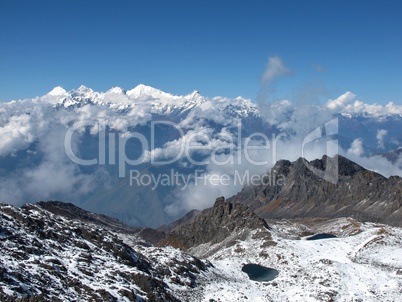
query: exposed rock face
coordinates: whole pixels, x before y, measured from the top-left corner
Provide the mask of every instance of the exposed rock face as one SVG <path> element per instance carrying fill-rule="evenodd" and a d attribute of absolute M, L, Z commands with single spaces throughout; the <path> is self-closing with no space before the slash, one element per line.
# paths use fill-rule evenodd
<path fill-rule="evenodd" d="M 252 212 L 252 210 L 239 203 L 235 204 L 225 201 L 224 197 L 219 197 L 212 208 L 207 209 L 191 219 L 194 219 L 188 223 L 184 223 L 173 231 L 166 239 L 161 242 L 161 245 L 170 245 L 177 248 L 186 249 L 205 243 L 215 244 L 222 241 L 233 233 L 238 232 L 243 232 L 244 230 L 269 229 L 267 223 Z"/>
<path fill-rule="evenodd" d="M 294 162 L 284 160 L 278 161 L 271 171 L 272 177 L 284 179 L 283 183 L 267 183 L 256 186 L 245 187 L 240 193 L 229 199 L 230 202 L 241 203 L 253 209 L 262 218 L 289 218 L 318 217 L 331 218 L 347 216 L 363 221 L 374 221 L 402 227 L 402 178 L 395 176 L 388 178 L 372 171 L 367 170 L 353 162 L 341 156 L 337 156 L 333 158 L 323 157 L 322 159 L 309 162 L 301 158 Z M 338 167 L 337 175 L 338 181 L 334 183 L 326 180 L 318 175 L 326 169 L 333 172 Z M 319 172 L 313 173 L 312 169 Z"/>

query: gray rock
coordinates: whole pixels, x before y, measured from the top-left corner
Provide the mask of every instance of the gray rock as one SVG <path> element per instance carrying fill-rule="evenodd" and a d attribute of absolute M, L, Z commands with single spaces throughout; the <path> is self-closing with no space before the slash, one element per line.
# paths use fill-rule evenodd
<path fill-rule="evenodd" d="M 187 249 L 205 243 L 209 243 L 214 244 L 222 241 L 234 232 L 239 232 L 245 230 L 250 230 L 261 229 L 266 230 L 270 229 L 265 220 L 259 217 L 249 208 L 239 203 L 235 204 L 225 201 L 224 197 L 217 198 L 213 207 L 205 210 L 198 215 L 194 217 L 192 222 L 182 225 L 174 230 L 166 239 L 161 242 L 161 245 L 171 245 L 178 248 Z"/>
<path fill-rule="evenodd" d="M 236 195 L 230 198 L 230 202 L 243 204 L 251 208 L 255 213 L 264 218 L 301 218 L 320 217 L 325 218 L 352 217 L 361 221 L 368 221 L 379 222 L 402 227 L 402 179 L 397 176 L 387 178 L 377 173 L 367 170 L 344 157 L 338 155 L 332 158 L 324 156 L 321 160 L 308 161 L 302 158 L 292 162 L 284 160 L 278 161 L 270 172 L 272 179 L 283 179 L 282 183 L 275 182 L 263 183 L 257 186 L 248 186 Z M 337 172 L 338 181 L 334 183 L 322 178 L 320 170 L 323 174 L 325 169 L 331 173 Z"/>

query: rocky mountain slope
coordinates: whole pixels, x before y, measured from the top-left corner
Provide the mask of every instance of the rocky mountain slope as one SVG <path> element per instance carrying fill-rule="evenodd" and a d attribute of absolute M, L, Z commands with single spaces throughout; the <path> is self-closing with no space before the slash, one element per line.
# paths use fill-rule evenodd
<path fill-rule="evenodd" d="M 179 301 L 173 292 L 197 286 L 196 277 L 211 267 L 209 263 L 198 259 L 172 248 L 161 249 L 150 246 L 142 246 L 143 242 L 136 237 L 128 234 L 127 229 L 119 228 L 123 233 L 111 232 L 108 228 L 118 224 L 112 218 L 100 217 L 108 225 L 105 229 L 99 226 L 96 215 L 81 211 L 68 205 L 61 206 L 60 203 L 41 203 L 37 205 L 28 204 L 20 208 L 4 204 L 0 204 L 0 301 L 72 301 L 80 300 L 91 301 Z M 120 237 L 130 238 L 131 245 L 124 243 Z M 52 209 L 53 213 L 63 211 L 63 216 L 50 213 L 45 208 Z"/>
<path fill-rule="evenodd" d="M 402 226 L 402 179 L 397 176 L 387 178 L 375 172 L 367 170 L 342 156 L 336 156 L 332 158 L 327 157 L 309 162 L 302 158 L 294 162 L 284 160 L 278 161 L 271 171 L 271 178 L 283 179 L 283 182 L 268 182 L 255 186 L 248 186 L 228 201 L 241 203 L 253 209 L 256 214 L 264 218 L 279 218 L 324 217 L 328 218 L 343 217 L 353 217 L 362 221 L 369 221 L 380 222 L 392 225 Z M 336 173 L 337 177 L 336 183 L 323 179 L 322 174 L 326 167 L 328 173 Z"/>
<path fill-rule="evenodd" d="M 188 219 L 187 223 L 183 223 L 174 229 L 165 239 L 160 242 L 160 245 L 168 245 L 186 250 L 187 249 L 206 243 L 214 244 L 232 238 L 232 240 L 229 244 L 233 244 L 236 239 L 231 237 L 233 233 L 244 237 L 252 231 L 258 231 L 260 235 L 268 240 L 270 239 L 269 227 L 265 221 L 257 216 L 248 208 L 239 203 L 233 204 L 225 201 L 224 196 L 216 199 L 214 206 L 199 213 L 193 218 Z"/>
<path fill-rule="evenodd" d="M 166 234 L 162 229 L 156 229 L 144 227 L 132 227 L 112 217 L 87 211 L 70 203 L 55 201 L 48 201 L 46 202 L 38 202 L 36 205 L 56 215 L 62 216 L 68 219 L 78 220 L 85 223 L 90 223 L 107 230 L 113 232 L 132 235 L 139 240 L 146 241 L 142 244 L 157 244 L 161 239 L 165 238 Z"/>
<path fill-rule="evenodd" d="M 114 219 L 87 212 L 72 205 L 59 202 L 41 203 L 36 205 L 28 204 L 20 208 L 4 204 L 0 204 L 0 301 L 200 301 L 369 301 L 397 301 L 402 293 L 402 258 L 399 252 L 402 245 L 402 229 L 381 224 L 363 223 L 351 218 L 322 219 L 269 220 L 268 224 L 243 205 L 230 203 L 219 197 L 213 207 L 198 214 L 193 213 L 176 225 L 165 243 L 172 243 L 187 249 L 186 253 L 170 246 L 155 246 L 131 233 L 131 227 L 124 227 Z M 268 281 L 254 281 L 242 270 L 247 263 L 277 270 L 278 275 Z M 313 234 L 330 233 L 333 239 L 308 240 Z M 113 225 L 117 227 L 118 231 L 112 232 Z"/>
<path fill-rule="evenodd" d="M 141 229 L 126 225 L 115 218 L 101 214 L 92 213 L 74 205 L 75 204 L 58 201 L 50 201 L 44 202 L 42 201 L 35 204 L 35 205 L 56 215 L 62 216 L 66 218 L 71 219 L 80 220 L 80 221 L 94 224 L 102 228 L 105 228 L 111 231 L 133 234 L 137 233 Z"/>

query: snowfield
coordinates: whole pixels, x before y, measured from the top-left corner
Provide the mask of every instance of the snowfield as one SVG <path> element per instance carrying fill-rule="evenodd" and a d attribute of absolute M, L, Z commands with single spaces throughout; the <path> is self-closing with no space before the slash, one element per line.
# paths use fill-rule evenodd
<path fill-rule="evenodd" d="M 271 244 L 267 245 L 265 239 L 252 239 L 256 231 L 251 232 L 246 240 L 240 241 L 230 247 L 224 247 L 226 241 L 213 246 L 205 245 L 195 248 L 191 251 L 194 255 L 201 256 L 211 249 L 219 250 L 207 258 L 216 267 L 204 277 L 200 287 L 182 294 L 183 300 L 192 301 L 268 301 L 400 301 L 402 294 L 402 230 L 399 228 L 369 223 L 361 224 L 354 220 L 342 218 L 324 223 L 315 230 L 307 227 L 303 224 L 287 221 L 271 222 L 272 238 L 276 245 Z M 257 282 L 249 280 L 248 276 L 240 270 L 246 263 L 254 263 L 278 270 L 279 274 L 275 280 L 268 282 Z M 296 239 L 295 234 L 303 235 L 307 229 L 319 233 L 326 232 L 330 229 L 338 238 L 314 240 L 306 240 L 306 236 Z"/>

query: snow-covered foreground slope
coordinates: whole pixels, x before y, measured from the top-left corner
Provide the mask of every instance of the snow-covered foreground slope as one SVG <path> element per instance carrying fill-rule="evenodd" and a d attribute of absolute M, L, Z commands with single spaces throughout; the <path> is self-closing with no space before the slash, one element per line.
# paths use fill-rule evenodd
<path fill-rule="evenodd" d="M 0 301 L 16 301 L 24 297 L 28 301 L 178 301 L 173 294 L 176 289 L 184 289 L 195 286 L 197 276 L 208 268 L 209 264 L 180 251 L 169 247 L 161 249 L 153 248 L 142 249 L 132 248 L 119 239 L 117 235 L 96 225 L 52 214 L 36 205 L 27 205 L 21 208 L 0 204 Z M 141 241 L 136 237 L 135 241 L 138 245 Z"/>
<path fill-rule="evenodd" d="M 361 224 L 351 219 L 341 219 L 325 222 L 313 222 L 313 228 L 307 227 L 305 222 L 300 223 L 282 222 L 271 222 L 273 240 L 276 244 L 269 243 L 263 239 L 253 239 L 253 231 L 245 241 L 240 241 L 229 247 L 224 246 L 232 240 L 230 238 L 212 247 L 206 244 L 194 248 L 190 251 L 199 257 L 218 247 L 217 252 L 208 257 L 215 268 L 203 282 L 203 285 L 182 294 L 189 301 L 264 301 L 400 301 L 402 294 L 402 229 L 369 223 Z M 243 264 L 254 263 L 278 270 L 279 274 L 275 280 L 268 282 L 251 281 L 246 274 L 241 271 Z M 306 240 L 306 234 L 330 232 L 339 238 L 315 240 Z"/>
<path fill-rule="evenodd" d="M 233 232 L 215 244 L 205 243 L 192 247 L 186 252 L 168 246 L 154 247 L 133 233 L 115 232 L 90 222 L 53 214 L 38 205 L 27 205 L 21 208 L 0 204 L 0 301 L 17 301 L 22 298 L 32 298 L 23 301 L 209 301 L 399 301 L 402 294 L 402 229 L 385 225 L 359 222 L 349 218 L 332 219 L 276 220 L 268 221 L 269 228 L 235 228 Z M 279 274 L 274 280 L 266 282 L 252 281 L 242 270 L 243 264 L 257 264 L 278 270 Z M 338 237 L 333 239 L 305 240 L 310 236 L 318 233 L 330 233 Z M 252 219 L 231 214 L 225 220 Z"/>

